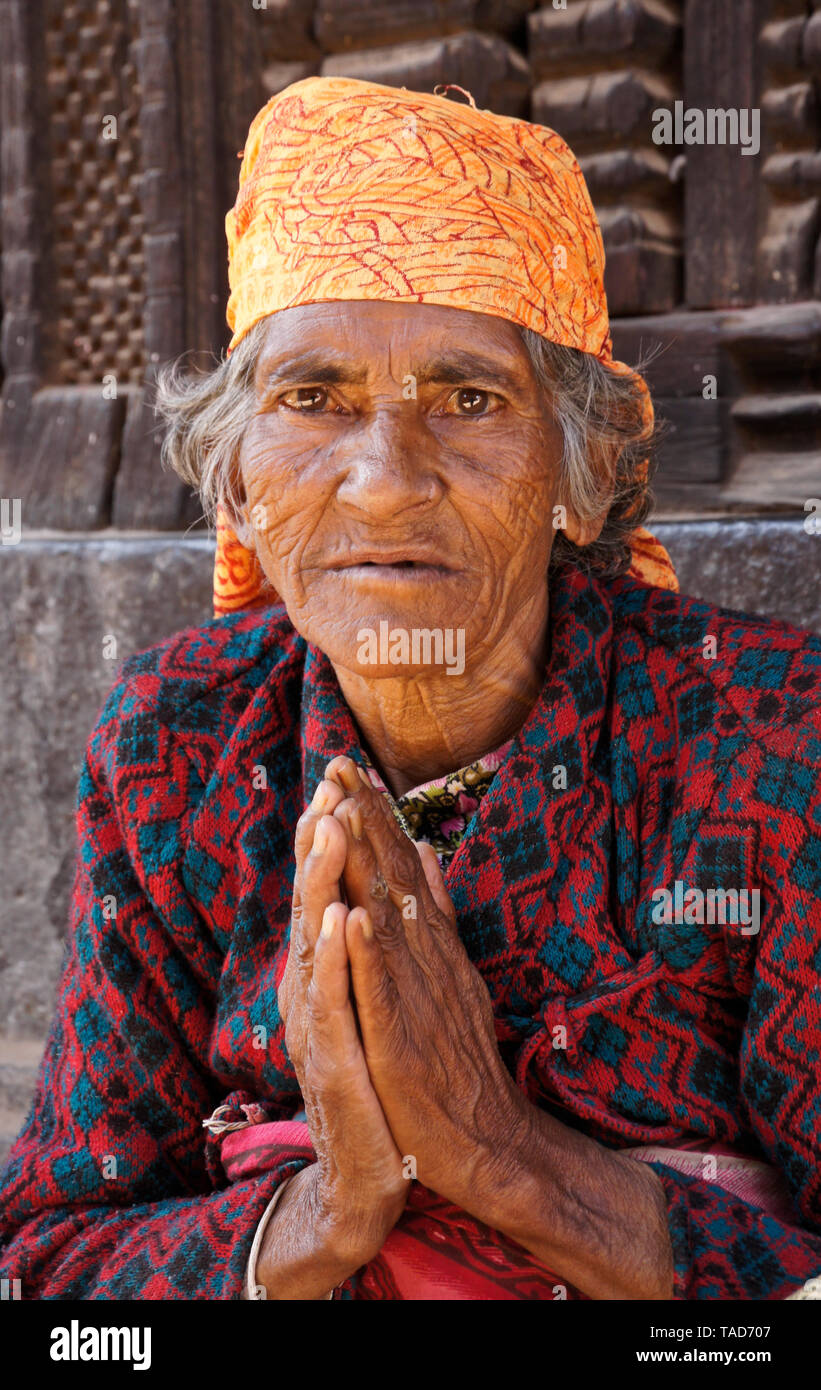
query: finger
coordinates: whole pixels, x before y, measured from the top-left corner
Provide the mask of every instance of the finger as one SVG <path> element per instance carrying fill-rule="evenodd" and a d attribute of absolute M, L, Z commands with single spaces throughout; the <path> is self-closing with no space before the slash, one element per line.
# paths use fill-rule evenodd
<path fill-rule="evenodd" d="M 400 828 L 385 797 L 374 788 L 361 790 L 356 799 L 362 812 L 363 844 L 370 845 L 377 868 L 386 881 L 390 898 L 401 914 L 406 935 L 417 956 L 429 950 L 430 932 L 442 931 L 446 937 L 455 931 L 456 914 L 434 850 L 430 846 L 415 842 Z M 350 849 L 345 868 L 356 865 L 355 858 Z M 366 901 L 349 895 L 349 902 L 369 906 Z M 335 814 L 345 815 L 347 802 L 341 802 Z"/>
<path fill-rule="evenodd" d="M 312 847 L 317 824 L 322 814 L 331 814 L 342 797 L 341 789 L 333 782 L 323 779 L 318 784 L 311 802 L 297 822 L 295 838 L 295 853 L 296 865 L 292 897 L 292 930 L 294 917 L 299 921 L 303 908 L 303 878 L 305 862 Z"/>
<path fill-rule="evenodd" d="M 437 854 L 430 844 L 420 840 L 415 845 L 422 867 L 426 882 L 434 901 L 440 912 L 451 925 L 455 925 L 455 910 L 446 886 L 444 878 Z"/>
<path fill-rule="evenodd" d="M 345 926 L 348 910 L 344 903 L 337 901 L 328 904 L 323 912 L 321 925 L 315 948 L 313 966 L 311 1004 L 314 1015 L 321 1013 L 329 1016 L 338 1012 L 350 1011 L 350 981 Z"/>
<path fill-rule="evenodd" d="M 352 758 L 340 755 L 331 760 L 327 765 L 325 771 L 325 778 L 337 785 L 342 791 L 344 795 L 350 795 L 364 784 L 369 783 L 363 768 L 359 772 L 359 767 Z"/>
<path fill-rule="evenodd" d="M 370 913 L 382 948 L 392 953 L 412 947 L 417 935 L 419 889 L 423 879 L 418 858 L 408 840 L 399 850 L 392 842 L 379 856 L 370 837 L 366 833 L 359 799 L 347 798 L 336 807 L 334 817 L 345 829 L 347 849 L 342 879 L 347 899 L 351 906 L 360 906 Z"/>
<path fill-rule="evenodd" d="M 315 948 L 325 910 L 330 904 L 340 899 L 340 880 L 346 852 L 346 838 L 341 826 L 333 816 L 325 814 L 317 818 L 311 844 L 302 866 L 299 896 L 295 896 L 292 913 L 289 955 L 294 955 L 298 976 L 303 988 L 307 989 L 313 970 Z"/>
<path fill-rule="evenodd" d="M 297 880 L 302 862 L 310 851 L 317 822 L 322 814 L 332 814 L 338 804 L 343 798 L 344 793 L 334 781 L 323 779 L 317 785 L 311 801 L 297 823 L 295 842 L 295 852 L 297 863 Z"/>
<path fill-rule="evenodd" d="M 351 978 L 346 937 L 347 906 L 337 901 L 326 908 L 314 955 L 314 969 L 308 993 L 309 1088 L 321 1087 L 326 1097 L 335 1093 L 343 1094 L 353 1090 L 361 1094 L 363 1089 L 370 1095 L 372 1090 L 351 996 Z"/>
<path fill-rule="evenodd" d="M 363 809 L 363 813 L 375 817 L 381 824 L 384 831 L 398 843 L 406 841 L 407 837 L 392 812 L 388 801 L 383 791 L 373 786 L 364 769 L 349 757 L 337 757 L 326 766 L 326 777 L 334 779 L 345 791 L 348 796 L 355 798 Z"/>
<path fill-rule="evenodd" d="M 387 966 L 385 955 L 380 946 L 370 914 L 364 908 L 356 907 L 348 911 L 345 926 L 345 935 L 351 978 L 356 1004 L 356 1011 L 366 1052 L 373 1056 L 377 1055 L 391 1028 L 396 1026 L 400 1008 L 399 990 Z"/>

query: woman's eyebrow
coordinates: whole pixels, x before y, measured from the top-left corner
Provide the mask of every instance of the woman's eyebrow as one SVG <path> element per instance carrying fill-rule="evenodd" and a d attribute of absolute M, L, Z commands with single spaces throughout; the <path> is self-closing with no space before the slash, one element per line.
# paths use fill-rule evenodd
<path fill-rule="evenodd" d="M 309 379 L 313 382 L 330 385 L 349 384 L 364 384 L 367 380 L 368 372 L 365 366 L 356 367 L 346 366 L 334 361 L 326 352 L 312 351 L 307 353 L 291 355 L 278 362 L 273 360 L 270 365 L 263 362 L 261 370 L 264 382 L 282 381 L 300 378 Z"/>
<path fill-rule="evenodd" d="M 414 374 L 419 383 L 444 383 L 458 385 L 465 382 L 481 378 L 484 383 L 511 391 L 521 384 L 515 373 L 507 370 L 495 360 L 472 352 L 455 350 L 422 365 Z M 325 385 L 367 384 L 368 368 L 364 365 L 356 367 L 340 363 L 323 351 L 312 351 L 262 365 L 262 379 L 265 383 L 301 379 Z"/>
<path fill-rule="evenodd" d="M 512 390 L 522 384 L 515 372 L 507 370 L 496 361 L 478 354 L 456 350 L 428 363 L 416 373 L 418 382 L 438 382 L 458 384 L 480 378 L 484 382 L 498 386 L 503 389 Z"/>

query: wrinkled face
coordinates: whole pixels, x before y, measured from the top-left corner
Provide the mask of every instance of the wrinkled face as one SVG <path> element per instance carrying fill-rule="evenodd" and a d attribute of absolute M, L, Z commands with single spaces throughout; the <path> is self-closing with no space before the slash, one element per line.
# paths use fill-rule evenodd
<path fill-rule="evenodd" d="M 327 654 L 334 665 L 372 676 L 397 676 L 397 666 L 371 659 L 366 671 L 361 662 L 361 630 L 462 629 L 466 667 L 481 668 L 483 655 L 503 641 L 514 623 L 544 624 L 547 610 L 547 567 L 553 540 L 562 439 L 516 326 L 503 319 L 442 306 L 344 301 L 296 307 L 271 316 L 255 370 L 256 411 L 245 435 L 239 461 L 248 521 L 262 568 L 283 600 L 296 630 Z M 575 520 L 568 515 L 565 531 L 576 540 Z"/>

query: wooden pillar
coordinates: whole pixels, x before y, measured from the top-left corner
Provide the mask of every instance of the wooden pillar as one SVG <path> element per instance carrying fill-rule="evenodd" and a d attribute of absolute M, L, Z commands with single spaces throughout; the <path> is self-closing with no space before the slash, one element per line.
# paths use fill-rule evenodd
<path fill-rule="evenodd" d="M 752 304 L 755 300 L 758 227 L 758 198 L 762 153 L 745 155 L 740 145 L 703 143 L 681 146 L 686 158 L 685 201 L 685 300 L 692 309 Z M 768 6 L 765 0 L 736 0 L 731 4 L 705 0 L 685 0 L 683 109 L 751 110 L 759 106 L 758 34 Z"/>

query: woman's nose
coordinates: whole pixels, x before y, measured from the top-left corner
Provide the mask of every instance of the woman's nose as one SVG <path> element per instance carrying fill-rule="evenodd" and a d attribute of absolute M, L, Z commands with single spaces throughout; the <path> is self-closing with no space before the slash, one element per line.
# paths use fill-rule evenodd
<path fill-rule="evenodd" d="M 436 441 L 408 402 L 376 412 L 357 429 L 346 443 L 345 474 L 337 492 L 338 501 L 344 505 L 388 519 L 409 510 L 426 508 L 438 500 L 443 490 L 438 464 Z"/>

